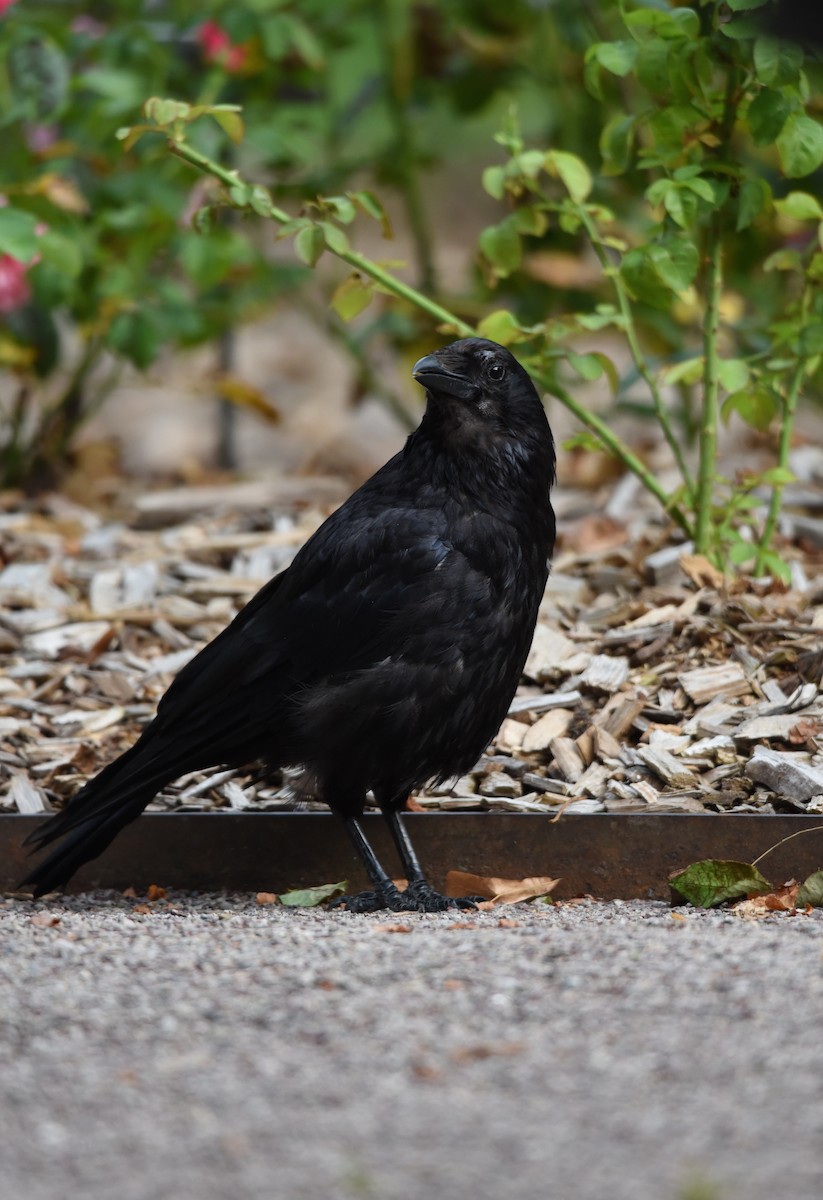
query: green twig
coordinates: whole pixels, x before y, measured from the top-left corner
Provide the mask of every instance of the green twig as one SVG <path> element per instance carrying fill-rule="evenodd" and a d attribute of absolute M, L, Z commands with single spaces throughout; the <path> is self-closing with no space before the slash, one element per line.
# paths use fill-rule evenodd
<path fill-rule="evenodd" d="M 671 426 L 659 388 L 649 367 L 639 342 L 632 309 L 628 294 L 619 272 L 610 261 L 603 246 L 597 229 L 589 215 L 582 206 L 577 206 L 577 211 L 588 234 L 591 244 L 605 274 L 611 281 L 616 295 L 631 356 L 638 373 L 647 385 L 662 432 L 673 454 L 682 478 L 688 489 L 692 489 L 693 481 L 683 453 L 680 441 Z"/>
<path fill-rule="evenodd" d="M 718 344 L 723 276 L 722 246 L 718 216 L 714 215 L 709 228 L 707 244 L 707 303 L 704 324 L 704 350 L 703 403 L 700 426 L 699 447 L 699 472 L 696 501 L 695 548 L 698 554 L 706 554 L 711 540 L 712 522 L 712 501 L 715 477 L 717 442 L 719 381 L 719 357 Z"/>
<path fill-rule="evenodd" d="M 596 435 L 605 447 L 639 478 L 688 536 L 693 536 L 690 524 L 680 508 L 671 506 L 671 498 L 645 465 L 599 417 L 582 406 L 572 396 L 540 370 L 533 370 L 533 377 L 544 389 L 557 397 L 579 421 Z M 358 271 L 374 280 L 387 292 L 410 303 L 442 325 L 464 337 L 477 336 L 477 330 L 457 316 L 389 273 L 366 257 L 351 249 L 331 251 Z M 242 183 L 238 171 L 225 169 L 184 142 L 172 140 L 169 145 L 172 152 L 199 169 L 214 176 L 230 188 Z M 287 213 L 272 203 L 268 215 L 277 222 L 284 225 L 293 219 Z"/>
<path fill-rule="evenodd" d="M 802 358 L 797 361 L 791 375 L 784 400 L 778 451 L 778 467 L 783 471 L 787 470 L 795 415 L 799 393 L 806 363 Z M 781 507 L 784 481 L 779 479 L 773 486 L 767 516 L 757 550 L 754 569 L 756 574 L 760 574 L 765 568 L 765 557 L 771 546 Z"/>

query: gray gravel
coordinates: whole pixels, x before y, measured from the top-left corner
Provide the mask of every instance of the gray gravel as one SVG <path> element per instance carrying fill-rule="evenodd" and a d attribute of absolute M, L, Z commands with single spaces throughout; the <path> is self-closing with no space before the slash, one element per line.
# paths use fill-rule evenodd
<path fill-rule="evenodd" d="M 703 913 L 640 902 L 498 909 L 491 913 L 393 917 L 260 907 L 248 896 L 176 896 L 137 912 L 135 902 L 99 893 L 53 903 L 0 902 L 0 1196 L 43 1200 L 474 1200 L 766 1200 L 778 1195 L 818 1200 L 823 1182 L 823 914 L 745 921 L 729 912 Z"/>

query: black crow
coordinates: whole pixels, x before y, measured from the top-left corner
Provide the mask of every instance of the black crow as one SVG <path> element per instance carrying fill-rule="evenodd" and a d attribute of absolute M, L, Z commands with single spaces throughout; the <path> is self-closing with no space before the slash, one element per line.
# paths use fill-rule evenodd
<path fill-rule="evenodd" d="M 367 869 L 373 890 L 345 899 L 349 910 L 435 911 L 471 903 L 444 898 L 427 883 L 399 815 L 411 791 L 434 777 L 441 781 L 469 770 L 498 729 L 512 699 L 530 646 L 554 542 L 555 524 L 549 494 L 555 467 L 554 445 L 543 407 L 528 374 L 508 350 L 488 340 L 469 337 L 418 360 L 412 375 L 427 391 L 425 415 L 402 449 L 319 527 L 286 569 L 263 587 L 224 631 L 183 668 L 160 701 L 156 716 L 134 745 L 84 786 L 69 804 L 26 839 L 39 848 L 64 839 L 24 880 L 39 895 L 67 882 L 79 866 L 100 854 L 166 783 L 190 771 L 220 765 L 240 766 L 261 759 L 272 768 L 301 763 L 330 807 L 342 820 Z M 409 885 L 400 893 L 377 860 L 358 822 L 370 789 L 391 830 Z"/>

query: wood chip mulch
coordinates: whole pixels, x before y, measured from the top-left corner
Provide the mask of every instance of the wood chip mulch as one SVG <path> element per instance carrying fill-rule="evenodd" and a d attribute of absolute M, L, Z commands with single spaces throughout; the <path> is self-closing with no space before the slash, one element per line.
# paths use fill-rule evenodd
<path fill-rule="evenodd" d="M 524 679 L 493 746 L 467 776 L 415 796 L 411 808 L 505 810 L 548 813 L 823 812 L 823 575 L 820 550 L 793 548 L 793 585 L 724 579 L 706 560 L 666 541 L 660 528 L 592 518 L 574 527 L 556 557 Z M 40 813 L 60 806 L 93 774 L 132 743 L 174 675 L 269 577 L 284 567 L 326 513 L 290 502 L 273 516 L 270 507 L 236 505 L 229 501 L 206 516 L 194 506 L 171 509 L 166 526 L 145 528 L 145 513 L 114 522 L 55 495 L 33 506 L 7 499 L 0 516 L 0 810 Z M 295 771 L 264 779 L 253 771 L 194 772 L 163 790 L 149 808 L 160 811 L 324 809 L 302 792 Z"/>

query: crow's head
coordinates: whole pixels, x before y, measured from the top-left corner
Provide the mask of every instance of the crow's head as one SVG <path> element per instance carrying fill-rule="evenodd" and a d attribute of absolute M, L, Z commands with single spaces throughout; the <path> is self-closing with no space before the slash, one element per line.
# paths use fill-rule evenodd
<path fill-rule="evenodd" d="M 550 442 L 551 438 L 543 407 L 528 373 L 505 347 L 483 338 L 468 338 L 453 343 L 419 360 L 413 368 L 412 375 L 427 391 L 428 409 L 435 423 L 451 430 L 453 436 L 461 431 L 460 441 L 483 433 L 529 441 Z"/>

